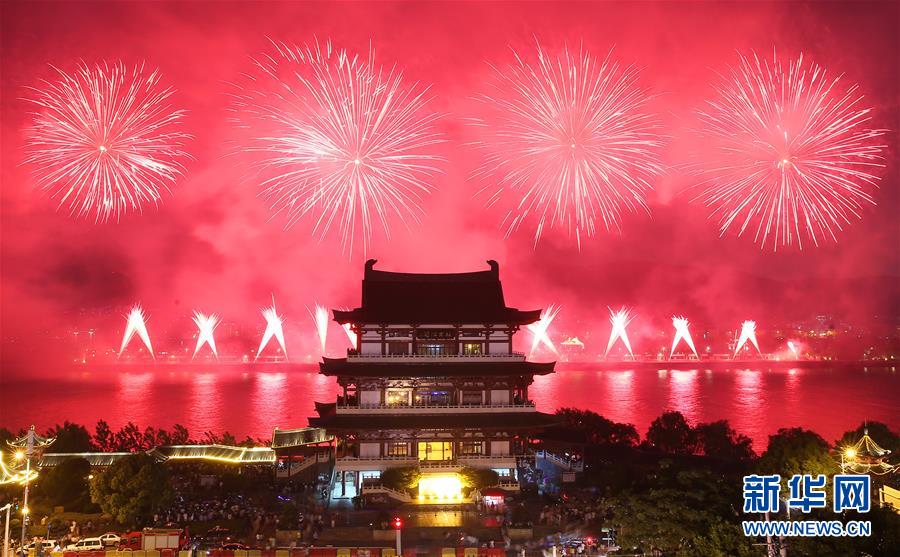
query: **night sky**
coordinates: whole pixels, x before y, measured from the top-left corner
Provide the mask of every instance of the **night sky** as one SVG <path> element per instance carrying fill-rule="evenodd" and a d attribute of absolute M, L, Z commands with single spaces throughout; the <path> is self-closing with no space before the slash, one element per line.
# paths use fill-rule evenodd
<path fill-rule="evenodd" d="M 317 301 L 331 307 L 357 305 L 364 256 L 343 254 L 335 238 L 318 243 L 304 222 L 285 232 L 228 152 L 227 83 L 250 69 L 249 57 L 269 50 L 269 38 L 296 44 L 328 39 L 341 48 L 365 54 L 371 44 L 380 63 L 402 68 L 406 79 L 432 85 L 431 109 L 447 114 L 438 125 L 448 141 L 439 149 L 446 160 L 435 182 L 437 192 L 425 200 L 426 220 L 408 233 L 396 225 L 390 242 L 376 234 L 369 256 L 379 259 L 379 269 L 430 272 L 486 269 L 485 259 L 499 260 L 508 304 L 527 309 L 562 303 L 561 325 L 581 319 L 606 329 L 606 306 L 631 305 L 648 322 L 663 323 L 675 311 L 704 326 L 732 328 L 742 319 L 756 319 L 760 326 L 824 313 L 864 325 L 899 314 L 900 242 L 897 143 L 900 3 L 552 3 L 327 3 L 4 2 L 2 6 L 2 210 L 2 323 L 4 372 L 35 368 L 32 345 L 46 330 L 57 335 L 76 325 L 102 323 L 98 315 L 113 315 L 109 341 L 116 343 L 121 312 L 140 300 L 158 327 L 180 321 L 189 329 L 188 313 L 195 307 L 217 312 L 227 319 L 254 323 L 274 292 L 281 312 L 307 326 L 306 306 Z M 749 238 L 719 237 L 717 226 L 681 192 L 691 181 L 675 169 L 657 183 L 648 200 L 652 215 L 634 214 L 623 219 L 621 235 L 601 232 L 578 249 L 564 231 L 549 232 L 535 248 L 531 232 L 523 230 L 505 240 L 498 211 L 485 209 L 469 176 L 478 163 L 477 152 L 464 146 L 471 139 L 461 121 L 491 69 L 486 62 L 510 62 L 510 47 L 527 51 L 537 38 L 548 50 L 580 45 L 601 57 L 613 46 L 615 58 L 644 67 L 640 83 L 658 93 L 648 107 L 661 115 L 668 138 L 663 157 L 670 166 L 682 161 L 693 146 L 686 131 L 694 122 L 693 110 L 711 94 L 710 82 L 743 52 L 800 54 L 857 84 L 874 112 L 872 127 L 888 128 L 886 160 L 876 205 L 839 236 L 838 244 L 776 253 L 761 249 Z M 126 217 L 120 224 L 95 225 L 55 213 L 53 201 L 39 196 L 23 159 L 23 131 L 29 120 L 26 87 L 54 77 L 52 65 L 71 71 L 80 64 L 119 61 L 158 67 L 165 83 L 178 89 L 172 100 L 188 111 L 184 130 L 196 137 L 187 147 L 195 159 L 162 207 Z"/>

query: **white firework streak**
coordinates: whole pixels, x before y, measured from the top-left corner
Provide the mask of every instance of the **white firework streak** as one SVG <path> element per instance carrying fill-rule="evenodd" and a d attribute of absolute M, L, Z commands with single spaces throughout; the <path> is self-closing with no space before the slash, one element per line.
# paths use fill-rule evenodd
<path fill-rule="evenodd" d="M 192 356 L 192 361 L 204 344 L 208 345 L 214 356 L 218 359 L 217 350 L 214 337 L 214 331 L 219 323 L 219 316 L 215 314 L 206 315 L 200 312 L 195 310 L 193 320 L 198 328 L 198 334 L 197 341 L 194 352 Z"/>
<path fill-rule="evenodd" d="M 26 164 L 33 166 L 37 187 L 58 201 L 58 210 L 65 206 L 72 217 L 93 219 L 95 223 L 117 220 L 129 211 L 141 211 L 144 205 L 158 206 L 162 197 L 185 171 L 181 160 L 191 158 L 182 148 L 191 135 L 176 131 L 186 112 L 174 109 L 168 103 L 174 89 L 159 87 L 159 71 L 145 72 L 143 65 L 136 66 L 129 72 L 123 63 L 98 65 L 92 68 L 82 64 L 77 72 L 71 75 L 57 69 L 61 79 L 55 82 L 43 81 L 40 87 L 30 88 L 35 97 L 26 99 L 37 107 L 32 124 L 25 130 Z"/>
<path fill-rule="evenodd" d="M 136 333 L 155 360 L 155 355 L 153 351 L 148 331 L 146 327 L 146 316 L 141 306 L 137 303 L 129 312 L 126 317 L 126 327 L 117 357 L 120 357 L 124 350 L 130 342 Z"/>
<path fill-rule="evenodd" d="M 342 323 L 342 328 L 345 332 L 353 348 L 357 348 L 358 334 L 354 332 L 350 323 Z M 343 311 L 348 311 L 348 308 L 343 308 Z"/>
<path fill-rule="evenodd" d="M 551 304 L 548 308 L 543 311 L 538 322 L 527 325 L 527 329 L 532 333 L 532 343 L 529 355 L 533 355 L 539 344 L 543 344 L 555 354 L 559 354 L 548 334 L 548 330 L 551 324 L 561 309 L 561 308 Z"/>
<path fill-rule="evenodd" d="M 329 318 L 329 313 L 326 307 L 315 303 L 314 310 L 307 309 L 314 323 L 321 348 L 322 354 L 325 355 Z"/>
<path fill-rule="evenodd" d="M 272 306 L 260 309 L 266 322 L 266 327 L 254 360 L 258 359 L 264 349 L 274 336 L 281 348 L 286 359 L 287 354 L 283 330 L 283 317 L 278 314 L 273 296 L 273 301 Z"/>
<path fill-rule="evenodd" d="M 788 341 L 787 344 L 788 349 L 790 350 L 795 358 L 799 357 L 799 348 L 796 343 L 792 341 Z"/>
<path fill-rule="evenodd" d="M 499 67 L 495 65 L 491 93 L 478 96 L 490 115 L 471 120 L 483 137 L 474 144 L 483 152 L 483 160 L 473 177 L 486 181 L 499 181 L 499 187 L 491 183 L 480 191 L 487 194 L 489 206 L 507 199 L 509 208 L 502 225 L 508 236 L 531 218 L 535 218 L 534 239 L 536 244 L 547 227 L 564 226 L 580 245 L 582 235 L 594 236 L 598 228 L 619 232 L 622 212 L 648 211 L 646 197 L 654 181 L 662 172 L 659 153 L 661 142 L 655 117 L 642 112 L 650 94 L 637 85 L 639 71 L 635 66 L 622 67 L 608 54 L 605 59 L 594 58 L 582 50 L 576 55 L 567 49 L 557 58 L 537 44 L 537 61 L 529 61 L 515 52 L 515 63 Z"/>
<path fill-rule="evenodd" d="M 706 149 L 690 167 L 702 179 L 696 186 L 702 190 L 693 200 L 710 207 L 710 219 L 717 219 L 721 235 L 734 228 L 739 236 L 750 230 L 762 249 L 770 242 L 773 250 L 796 243 L 802 250 L 804 234 L 816 247 L 821 239 L 837 240 L 837 234 L 844 226 L 860 218 L 864 207 L 876 204 L 872 194 L 880 179 L 876 170 L 884 166 L 882 153 L 886 146 L 879 139 L 886 131 L 865 128 L 871 117 L 871 110 L 860 106 L 862 98 L 855 85 L 846 87 L 815 64 L 804 65 L 803 55 L 784 64 L 774 55 L 771 63 L 762 61 L 755 53 L 751 59 L 743 56 L 716 87 L 716 97 L 699 113 L 701 142 Z"/>
<path fill-rule="evenodd" d="M 673 327 L 675 328 L 675 336 L 672 345 L 669 358 L 671 358 L 678 344 L 682 339 L 686 343 L 697 358 L 699 357 L 689 331 L 689 323 L 687 319 L 683 317 L 673 317 L 672 320 Z"/>
<path fill-rule="evenodd" d="M 748 341 L 755 347 L 758 353 L 761 353 L 756 337 L 756 321 L 748 320 L 742 323 L 742 325 L 739 337 L 733 357 L 734 358 L 740 351 Z"/>
<path fill-rule="evenodd" d="M 262 194 L 275 214 L 286 213 L 286 229 L 307 216 L 314 221 L 313 232 L 322 241 L 336 224 L 339 229 L 343 251 L 351 253 L 361 231 L 363 252 L 368 249 L 376 219 L 386 235 L 390 239 L 390 221 L 395 218 L 408 227 L 410 221 L 418 223 L 424 212 L 420 202 L 434 189 L 431 181 L 438 172 L 437 163 L 443 159 L 432 153 L 432 148 L 443 141 L 433 125 L 440 115 L 427 110 L 427 87 L 405 86 L 401 72 L 394 68 L 386 71 L 375 63 L 372 49 L 366 62 L 341 50 L 334 50 L 330 42 L 299 47 L 273 42 L 277 53 L 254 59 L 255 71 L 246 86 L 236 85 L 233 107 L 237 124 L 250 130 L 252 138 L 238 150 L 260 154 L 257 164 L 262 180 Z"/>
<path fill-rule="evenodd" d="M 626 328 L 633 318 L 630 314 L 630 310 L 623 308 L 616 311 L 609 307 L 610 315 L 610 320 L 612 327 L 606 350 L 607 357 L 616 340 L 621 339 L 632 358 L 634 355 L 627 335 Z"/>

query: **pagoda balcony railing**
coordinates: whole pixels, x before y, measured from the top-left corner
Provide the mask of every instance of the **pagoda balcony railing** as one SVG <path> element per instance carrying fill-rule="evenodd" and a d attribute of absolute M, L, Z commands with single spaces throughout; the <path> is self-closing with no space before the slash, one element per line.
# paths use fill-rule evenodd
<path fill-rule="evenodd" d="M 501 455 L 459 455 L 455 458 L 450 460 L 421 460 L 416 456 L 367 456 L 361 457 L 349 456 L 337 457 L 336 463 L 340 469 L 356 469 L 363 470 L 367 467 L 377 467 L 387 465 L 387 467 L 408 466 L 417 466 L 423 469 L 453 471 L 465 466 L 483 467 L 487 465 L 512 467 L 516 465 L 517 455 L 509 454 Z"/>
<path fill-rule="evenodd" d="M 506 353 L 476 354 L 383 354 L 357 353 L 353 351 L 348 351 L 347 358 L 348 362 L 399 362 L 456 361 L 474 362 L 525 361 L 527 355 L 518 352 Z"/>
<path fill-rule="evenodd" d="M 525 413 L 534 412 L 536 408 L 533 400 L 522 403 L 510 404 L 455 404 L 433 405 L 413 405 L 379 404 L 347 405 L 338 404 L 335 411 L 339 414 L 353 414 L 357 415 L 376 414 L 433 414 L 490 413 L 515 413 L 520 412 Z"/>

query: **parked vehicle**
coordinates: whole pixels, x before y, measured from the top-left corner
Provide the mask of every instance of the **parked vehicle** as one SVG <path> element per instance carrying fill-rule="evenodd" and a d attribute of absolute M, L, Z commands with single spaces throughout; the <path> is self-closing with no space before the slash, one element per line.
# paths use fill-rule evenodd
<path fill-rule="evenodd" d="M 42 545 L 44 553 L 46 554 L 54 550 L 57 544 L 57 540 L 49 540 L 45 539 L 40 541 L 41 546 Z M 35 549 L 35 543 L 36 542 L 32 541 L 25 546 L 26 551 L 31 552 Z"/>
<path fill-rule="evenodd" d="M 249 547 L 243 544 L 234 542 L 229 542 L 231 543 L 226 543 L 221 546 L 221 549 L 226 550 L 247 550 Z"/>
<path fill-rule="evenodd" d="M 119 535 L 109 532 L 111 533 L 106 533 L 100 536 L 99 537 L 104 546 L 109 547 L 116 547 L 120 544 L 121 538 Z"/>
<path fill-rule="evenodd" d="M 141 531 L 130 532 L 122 536 L 118 544 L 119 549 L 126 550 L 157 550 L 166 549 L 179 550 L 188 542 L 187 529 L 174 529 L 146 528 Z"/>
<path fill-rule="evenodd" d="M 96 537 L 84 538 L 73 544 L 66 546 L 65 551 L 99 551 L 104 549 L 104 546 L 100 538 Z"/>

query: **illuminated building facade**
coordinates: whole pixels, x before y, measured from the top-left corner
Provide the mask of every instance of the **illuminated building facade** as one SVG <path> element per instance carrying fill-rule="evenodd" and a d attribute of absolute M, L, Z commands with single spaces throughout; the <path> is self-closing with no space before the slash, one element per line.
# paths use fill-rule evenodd
<path fill-rule="evenodd" d="M 342 359 L 325 358 L 319 366 L 323 374 L 335 377 L 343 393 L 334 404 L 317 404 L 318 417 L 310 418 L 310 426 L 323 428 L 337 439 L 333 497 L 352 497 L 365 491 L 365 484 L 375 484 L 385 469 L 416 466 L 423 475 L 418 487 L 420 501 L 458 484 L 452 474 L 465 467 L 494 469 L 504 485 L 515 490 L 518 459 L 526 457 L 529 434 L 553 422 L 552 416 L 538 412 L 527 394 L 535 375 L 553 373 L 554 363 L 530 363 L 523 354 L 513 352 L 513 337 L 521 327 L 540 319 L 540 310 L 523 311 L 505 306 L 497 262 L 489 261 L 490 270 L 453 274 L 418 274 L 387 272 L 374 269 L 375 260 L 366 262 L 361 307 L 347 311 L 334 311 L 335 321 L 352 329 L 357 345 Z"/>

